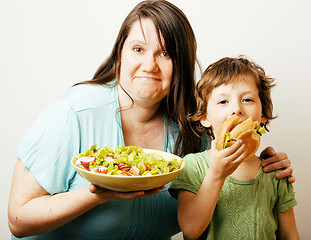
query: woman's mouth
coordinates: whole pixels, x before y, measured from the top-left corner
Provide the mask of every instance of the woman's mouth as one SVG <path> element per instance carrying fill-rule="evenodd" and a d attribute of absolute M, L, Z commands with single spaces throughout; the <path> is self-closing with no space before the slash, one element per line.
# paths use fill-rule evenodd
<path fill-rule="evenodd" d="M 134 76 L 133 79 L 136 79 L 144 81 L 161 81 L 161 79 L 156 77 L 150 76 Z"/>

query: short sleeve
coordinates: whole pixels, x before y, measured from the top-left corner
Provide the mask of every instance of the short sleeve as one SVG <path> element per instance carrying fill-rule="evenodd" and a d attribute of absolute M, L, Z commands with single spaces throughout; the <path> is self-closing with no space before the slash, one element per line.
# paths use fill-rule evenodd
<path fill-rule="evenodd" d="M 75 114 L 70 107 L 65 101 L 60 100 L 47 107 L 26 133 L 18 145 L 16 149 L 18 157 L 21 159 L 22 163 L 30 172 L 44 189 L 51 194 L 68 191 L 69 187 L 70 181 L 74 176 L 76 174 L 74 168 L 70 166 L 70 161 L 73 156 L 79 153 L 79 126 L 77 118 Z"/>
<path fill-rule="evenodd" d="M 277 213 L 280 213 L 292 208 L 297 205 L 297 202 L 295 198 L 295 194 L 294 189 L 292 184 L 287 181 L 287 178 L 283 178 L 279 180 L 278 189 L 278 197 L 276 205 L 276 209 Z"/>
<path fill-rule="evenodd" d="M 185 190 L 191 192 L 195 194 L 197 193 L 204 179 L 206 171 L 207 171 L 207 162 L 204 158 L 202 154 L 189 154 L 185 156 L 184 160 L 186 163 L 185 167 L 177 177 L 172 181 L 169 189 L 169 193 L 175 198 L 177 198 L 177 191 L 180 190 Z M 205 154 L 205 156 L 209 156 L 207 155 Z"/>

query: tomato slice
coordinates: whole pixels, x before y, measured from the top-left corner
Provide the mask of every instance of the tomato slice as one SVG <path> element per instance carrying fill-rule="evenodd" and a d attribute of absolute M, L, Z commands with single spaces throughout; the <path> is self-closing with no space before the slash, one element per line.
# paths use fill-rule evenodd
<path fill-rule="evenodd" d="M 119 170 L 127 170 L 131 168 L 131 167 L 124 164 L 120 164 L 122 163 L 118 164 L 117 165 Z"/>
<path fill-rule="evenodd" d="M 144 164 L 146 168 L 146 171 L 149 171 L 151 169 L 149 165 L 145 164 Z"/>
<path fill-rule="evenodd" d="M 134 176 L 140 176 L 139 172 L 133 167 L 127 172 L 130 173 Z"/>

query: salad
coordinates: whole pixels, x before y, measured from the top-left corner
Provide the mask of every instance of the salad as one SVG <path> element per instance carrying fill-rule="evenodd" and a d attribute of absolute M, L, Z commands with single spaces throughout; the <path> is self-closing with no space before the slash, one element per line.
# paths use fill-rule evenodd
<path fill-rule="evenodd" d="M 129 176 L 146 176 L 162 174 L 172 172 L 180 168 L 183 160 L 175 158 L 168 160 L 164 159 L 164 157 L 155 153 L 146 153 L 141 147 L 135 146 L 118 146 L 114 148 L 106 147 L 99 149 L 97 147 L 97 143 L 88 150 L 74 157 L 73 162 L 76 166 L 80 167 L 88 171 L 110 175 Z"/>

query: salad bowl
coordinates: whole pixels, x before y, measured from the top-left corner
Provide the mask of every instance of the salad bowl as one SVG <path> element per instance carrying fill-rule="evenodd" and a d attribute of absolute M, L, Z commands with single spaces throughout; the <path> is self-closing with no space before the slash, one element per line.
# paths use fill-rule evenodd
<path fill-rule="evenodd" d="M 174 179 L 182 170 L 185 166 L 185 162 L 179 156 L 169 153 L 155 150 L 147 149 L 142 149 L 146 153 L 154 153 L 163 157 L 167 161 L 177 160 L 180 164 L 179 168 L 170 172 L 157 174 L 153 175 L 139 176 L 112 175 L 95 172 L 89 170 L 81 167 L 76 164 L 76 161 L 78 161 L 77 157 L 72 158 L 71 163 L 74 168 L 80 175 L 82 177 L 91 183 L 95 185 L 109 190 L 121 192 L 140 191 L 148 190 L 158 188 L 168 183 Z"/>

